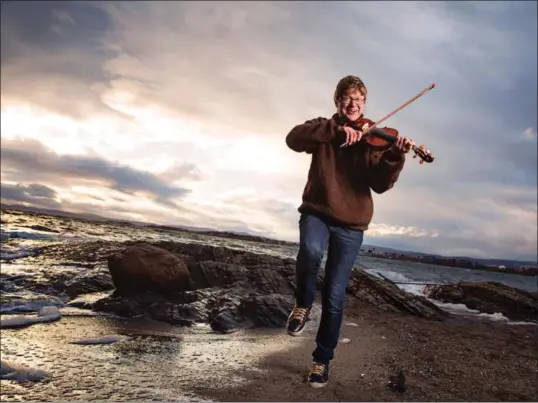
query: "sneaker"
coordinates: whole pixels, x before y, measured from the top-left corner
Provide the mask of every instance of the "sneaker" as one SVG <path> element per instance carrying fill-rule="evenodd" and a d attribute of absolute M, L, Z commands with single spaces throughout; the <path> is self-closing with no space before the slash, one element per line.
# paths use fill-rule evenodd
<path fill-rule="evenodd" d="M 287 331 L 289 335 L 294 336 L 299 336 L 303 332 L 306 323 L 309 318 L 309 315 L 311 308 L 300 308 L 295 305 L 288 318 L 287 323 Z"/>
<path fill-rule="evenodd" d="M 320 388 L 324 387 L 328 383 L 329 375 L 329 370 L 327 365 L 318 362 L 314 362 L 312 366 L 311 370 L 308 376 L 308 383 L 310 387 L 315 388 Z"/>

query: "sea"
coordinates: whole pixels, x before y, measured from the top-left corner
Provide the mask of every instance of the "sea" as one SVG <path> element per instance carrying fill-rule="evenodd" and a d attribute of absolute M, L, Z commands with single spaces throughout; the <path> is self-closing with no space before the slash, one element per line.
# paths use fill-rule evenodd
<path fill-rule="evenodd" d="M 35 258 L 43 246 L 55 244 L 66 244 L 76 249 L 77 243 L 91 241 L 168 241 L 219 246 L 261 254 L 266 254 L 286 258 L 295 258 L 297 254 L 297 247 L 293 245 L 281 245 L 206 235 L 190 231 L 168 230 L 140 225 L 130 225 L 108 221 L 91 221 L 74 218 L 36 214 L 22 211 L 6 210 L 1 213 L 1 237 L 0 258 L 2 282 L 8 281 L 6 275 L 19 281 L 27 276 L 32 276 L 38 270 L 43 270 L 43 262 Z M 414 294 L 421 295 L 425 284 L 450 284 L 462 281 L 478 282 L 491 281 L 502 283 L 508 286 L 532 292 L 538 291 L 538 278 L 530 276 L 433 265 L 417 262 L 401 261 L 378 258 L 362 253 L 357 258 L 355 267 L 363 270 L 375 276 L 392 280 L 401 288 Z M 0 287 L 0 313 L 4 314 L 37 310 L 36 302 L 47 303 L 28 290 Z M 483 317 L 491 320 L 504 321 L 510 324 L 522 324 L 510 321 L 501 314 L 484 314 L 471 310 L 460 304 L 445 304 L 432 301 L 451 313 L 462 315 Z M 51 271 L 74 270 L 69 265 L 54 265 L 46 269 Z M 90 270 L 83 267 L 76 267 L 79 271 Z M 15 299 L 19 302 L 15 305 L 11 302 Z"/>

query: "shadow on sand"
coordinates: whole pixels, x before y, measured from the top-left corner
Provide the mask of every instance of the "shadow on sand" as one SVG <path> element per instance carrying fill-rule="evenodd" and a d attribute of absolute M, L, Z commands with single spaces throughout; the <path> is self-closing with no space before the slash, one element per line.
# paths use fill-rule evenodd
<path fill-rule="evenodd" d="M 448 401 L 537 401 L 538 393 L 535 383 L 538 373 L 538 356 L 535 348 L 538 335 L 538 326 L 510 326 L 493 322 L 455 318 L 440 322 L 395 314 L 362 311 L 360 315 L 352 315 L 345 319 L 359 326 L 343 326 L 341 337 L 350 339 L 349 344 L 339 344 L 331 369 L 331 377 L 328 385 L 321 389 L 312 389 L 306 383 L 315 337 L 315 328 L 305 332 L 298 344 L 283 346 L 282 350 L 266 355 L 256 366 L 237 371 L 229 376 L 245 378 L 241 386 L 197 388 L 196 393 L 211 399 L 221 401 Z"/>

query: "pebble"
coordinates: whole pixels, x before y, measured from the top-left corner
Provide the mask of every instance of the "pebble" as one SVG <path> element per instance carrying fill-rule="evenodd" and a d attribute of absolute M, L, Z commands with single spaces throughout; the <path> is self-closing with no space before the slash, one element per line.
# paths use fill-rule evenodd
<path fill-rule="evenodd" d="M 70 342 L 70 344 L 85 345 L 111 344 L 120 341 L 124 339 L 124 337 L 115 335 L 110 335 L 112 336 L 106 336 L 95 338 L 84 339 Z"/>
<path fill-rule="evenodd" d="M 342 338 L 340 342 L 343 344 L 347 344 L 351 342 L 351 339 L 347 338 Z"/>
<path fill-rule="evenodd" d="M 1 361 L 0 368 L 0 379 L 9 380 L 14 380 L 20 382 L 28 382 L 26 381 L 36 382 L 44 380 L 51 376 L 48 372 L 41 370 L 28 367 L 21 365 L 5 362 L 7 361 Z"/>
<path fill-rule="evenodd" d="M 0 328 L 11 328 L 24 327 L 29 326 L 35 323 L 39 323 L 50 322 L 58 320 L 61 318 L 61 314 L 59 310 L 56 306 L 43 306 L 39 311 L 37 316 L 33 316 L 21 315 L 8 318 L 4 319 L 0 319 Z"/>

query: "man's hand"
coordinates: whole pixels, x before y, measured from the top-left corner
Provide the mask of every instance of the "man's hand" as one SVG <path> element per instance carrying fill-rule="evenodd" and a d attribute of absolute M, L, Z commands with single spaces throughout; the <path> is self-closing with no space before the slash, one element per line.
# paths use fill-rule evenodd
<path fill-rule="evenodd" d="M 360 141 L 362 137 L 362 132 L 355 130 L 350 127 L 346 126 L 342 128 L 344 132 L 346 137 L 346 141 L 343 143 L 341 147 L 346 147 L 356 143 Z"/>
<path fill-rule="evenodd" d="M 396 142 L 392 145 L 392 150 L 394 153 L 405 154 L 410 152 L 414 143 L 413 141 L 405 137 L 398 136 Z"/>

